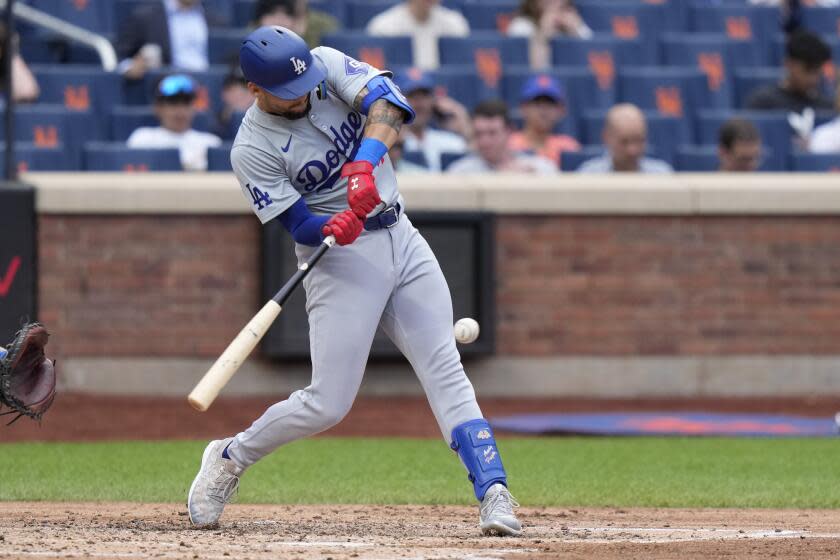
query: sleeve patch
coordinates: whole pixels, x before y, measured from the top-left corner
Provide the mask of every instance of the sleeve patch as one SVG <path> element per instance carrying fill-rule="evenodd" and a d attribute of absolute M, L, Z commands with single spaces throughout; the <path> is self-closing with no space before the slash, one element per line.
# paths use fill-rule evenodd
<path fill-rule="evenodd" d="M 356 60 L 350 57 L 345 55 L 344 59 L 345 65 L 345 72 L 347 76 L 355 75 L 359 75 L 367 73 L 367 64 Z"/>

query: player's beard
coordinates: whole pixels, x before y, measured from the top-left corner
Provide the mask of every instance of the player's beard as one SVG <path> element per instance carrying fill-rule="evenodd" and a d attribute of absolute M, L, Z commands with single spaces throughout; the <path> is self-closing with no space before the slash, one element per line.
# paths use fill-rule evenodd
<path fill-rule="evenodd" d="M 307 116 L 311 109 L 311 100 L 307 95 L 307 101 L 306 106 L 303 110 L 299 111 L 294 111 L 279 113 L 279 115 L 289 120 L 297 120 Z"/>

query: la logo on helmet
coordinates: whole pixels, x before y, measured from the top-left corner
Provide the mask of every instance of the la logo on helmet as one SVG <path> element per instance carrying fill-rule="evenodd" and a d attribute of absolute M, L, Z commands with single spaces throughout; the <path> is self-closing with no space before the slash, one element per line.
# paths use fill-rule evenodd
<path fill-rule="evenodd" d="M 297 75 L 300 75 L 305 72 L 307 68 L 306 63 L 302 60 L 295 57 L 291 57 L 290 60 L 292 63 L 294 70 Z"/>

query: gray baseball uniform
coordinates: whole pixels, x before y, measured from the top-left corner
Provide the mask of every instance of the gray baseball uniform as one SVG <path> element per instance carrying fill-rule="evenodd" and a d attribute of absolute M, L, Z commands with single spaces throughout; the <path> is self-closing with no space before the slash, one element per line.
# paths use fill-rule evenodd
<path fill-rule="evenodd" d="M 247 467 L 283 444 L 324 430 L 339 422 L 348 412 L 360 386 L 373 338 L 379 324 L 406 357 L 418 375 L 445 439 L 449 444 L 453 427 L 482 416 L 471 384 L 466 376 L 454 341 L 451 297 L 444 276 L 428 245 L 404 213 L 393 228 L 365 232 L 351 245 L 331 248 L 304 281 L 309 319 L 312 384 L 271 407 L 245 431 L 236 435 L 227 452 L 239 466 Z M 263 224 L 281 214 L 302 196 L 313 214 L 333 214 L 347 209 L 346 179 L 339 177 L 342 164 L 353 159 L 361 140 L 366 118 L 351 107 L 354 99 L 371 78 L 384 73 L 328 47 L 318 47 L 311 52 L 328 68 L 326 82 L 310 94 L 312 109 L 305 118 L 290 120 L 263 112 L 254 104 L 248 111 L 236 137 L 231 154 L 232 165 L 247 198 Z M 373 173 L 383 202 L 405 206 L 399 195 L 392 163 L 387 155 Z M 315 248 L 298 244 L 295 249 L 299 262 L 305 261 Z"/>

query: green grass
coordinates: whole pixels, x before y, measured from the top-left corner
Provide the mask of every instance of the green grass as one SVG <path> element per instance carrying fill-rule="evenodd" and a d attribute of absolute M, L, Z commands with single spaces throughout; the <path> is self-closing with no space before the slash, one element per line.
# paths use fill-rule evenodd
<path fill-rule="evenodd" d="M 840 445 L 831 439 L 770 440 L 766 439 L 548 438 L 506 438 L 499 441 L 514 495 L 527 506 L 797 507 L 840 508 L 840 487 L 837 483 Z M 254 466 L 243 478 L 239 500 L 243 503 L 381 503 L 470 504 L 474 499 L 457 458 L 439 440 L 315 438 L 290 444 Z M 123 442 L 117 443 L 40 443 L 0 444 L 0 500 L 183 502 L 206 442 Z"/>

